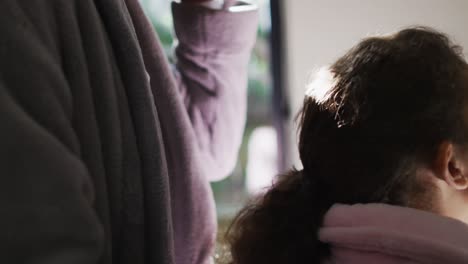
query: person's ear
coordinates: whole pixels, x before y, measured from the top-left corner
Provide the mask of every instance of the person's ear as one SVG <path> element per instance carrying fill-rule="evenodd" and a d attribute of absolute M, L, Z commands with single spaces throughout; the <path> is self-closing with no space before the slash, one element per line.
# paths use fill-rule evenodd
<path fill-rule="evenodd" d="M 464 161 L 464 157 L 461 152 L 456 150 L 455 146 L 450 142 L 444 142 L 439 145 L 433 165 L 433 169 L 437 177 L 441 180 L 445 181 L 447 185 L 451 187 L 456 190 L 468 190 L 468 180 L 467 169 Z"/>

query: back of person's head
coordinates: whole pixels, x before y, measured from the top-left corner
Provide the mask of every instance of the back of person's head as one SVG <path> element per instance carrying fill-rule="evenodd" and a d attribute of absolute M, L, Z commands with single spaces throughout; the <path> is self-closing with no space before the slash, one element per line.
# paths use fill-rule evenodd
<path fill-rule="evenodd" d="M 468 97 L 467 66 L 460 47 L 456 46 L 443 34 L 429 28 L 410 28 L 390 36 L 365 39 L 338 60 L 327 70 L 320 71 L 305 99 L 300 117 L 299 151 L 304 170 L 294 170 L 280 177 L 264 196 L 259 197 L 239 213 L 230 229 L 227 238 L 231 244 L 232 262 L 238 264 L 318 263 L 329 254 L 328 246 L 318 240 L 317 233 L 326 212 L 333 204 L 384 203 L 433 211 L 434 186 L 416 177 L 414 171 L 421 164 L 430 164 L 440 144 L 447 141 L 460 146 L 464 146 L 468 139 L 466 102 Z"/>

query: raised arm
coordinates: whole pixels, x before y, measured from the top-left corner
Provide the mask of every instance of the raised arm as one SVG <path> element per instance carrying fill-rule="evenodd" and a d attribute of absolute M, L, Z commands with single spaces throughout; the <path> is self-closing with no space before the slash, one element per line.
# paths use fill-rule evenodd
<path fill-rule="evenodd" d="M 212 166 L 210 180 L 218 180 L 228 175 L 234 167 L 242 138 L 246 115 L 246 107 L 247 69 L 251 50 L 255 41 L 257 26 L 257 14 L 255 6 L 249 5 L 240 5 L 229 8 L 227 4 L 222 10 L 216 10 L 184 3 L 182 4 L 173 4 L 173 12 L 176 35 L 178 40 L 175 51 L 176 59 L 176 75 L 180 94 L 183 99 L 200 149 L 207 159 L 206 166 Z"/>

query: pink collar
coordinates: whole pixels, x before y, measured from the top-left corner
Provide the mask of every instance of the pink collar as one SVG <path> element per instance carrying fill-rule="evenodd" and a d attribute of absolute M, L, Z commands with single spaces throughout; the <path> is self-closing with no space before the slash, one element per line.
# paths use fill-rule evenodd
<path fill-rule="evenodd" d="M 453 264 L 460 263 L 468 264 L 468 226 L 460 221 L 423 211 L 404 207 L 393 206 L 382 204 L 359 204 L 357 205 L 334 205 L 327 213 L 324 219 L 323 227 L 319 231 L 319 239 L 332 246 L 332 257 L 337 263 L 384 263 L 398 263 L 391 260 L 403 260 L 407 263 L 449 263 Z M 363 262 L 363 258 L 368 261 Z"/>

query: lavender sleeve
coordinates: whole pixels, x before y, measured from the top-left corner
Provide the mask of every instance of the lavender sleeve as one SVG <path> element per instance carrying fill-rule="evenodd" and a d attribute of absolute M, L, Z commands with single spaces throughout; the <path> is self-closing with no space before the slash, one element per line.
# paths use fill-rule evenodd
<path fill-rule="evenodd" d="M 257 26 L 257 12 L 251 7 L 250 11 L 232 12 L 227 7 L 223 10 L 212 10 L 202 7 L 185 4 L 173 4 L 173 11 L 175 31 L 178 40 L 175 50 L 176 82 L 182 99 L 187 111 L 199 150 L 199 154 L 203 157 L 205 170 L 210 172 L 207 176 L 210 181 L 220 180 L 231 172 L 236 163 L 237 155 L 241 142 L 246 117 L 247 75 L 248 62 L 255 39 Z"/>
<path fill-rule="evenodd" d="M 209 181 L 218 180 L 229 174 L 235 164 L 245 122 L 246 104 L 247 69 L 249 56 L 255 40 L 258 19 L 256 11 L 236 12 L 225 10 L 214 10 L 194 5 L 173 3 L 172 7 L 176 34 L 178 41 L 175 51 L 176 59 L 172 72 L 158 39 L 151 25 L 144 15 L 137 0 L 126 0 L 135 27 L 151 86 L 151 90 L 160 121 L 168 170 L 170 186 L 172 226 L 175 264 L 209 264 L 215 244 L 217 226 L 214 201 Z"/>

